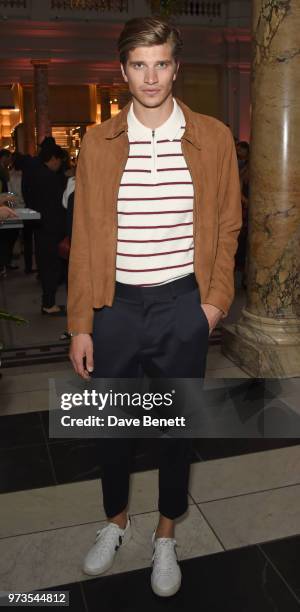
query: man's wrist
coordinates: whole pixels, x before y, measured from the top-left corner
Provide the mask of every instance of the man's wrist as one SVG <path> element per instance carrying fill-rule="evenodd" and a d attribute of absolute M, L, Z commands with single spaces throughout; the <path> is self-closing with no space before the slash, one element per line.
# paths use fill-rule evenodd
<path fill-rule="evenodd" d="M 87 332 L 77 332 L 69 331 L 68 333 L 71 338 L 74 337 L 81 335 L 91 335 Z"/>

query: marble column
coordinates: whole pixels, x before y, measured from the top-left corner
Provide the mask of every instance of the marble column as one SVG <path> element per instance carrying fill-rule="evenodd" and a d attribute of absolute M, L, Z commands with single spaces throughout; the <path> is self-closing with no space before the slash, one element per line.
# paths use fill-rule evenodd
<path fill-rule="evenodd" d="M 247 303 L 237 324 L 225 326 L 222 344 L 224 353 L 251 375 L 258 377 L 291 377 L 300 375 L 300 104 L 300 5 L 299 0 L 253 0 L 253 42 L 252 85 L 252 140 L 251 144 L 249 226 L 247 286 Z"/>
<path fill-rule="evenodd" d="M 110 92 L 108 88 L 102 87 L 100 89 L 101 110 L 101 122 L 102 122 L 110 118 L 111 116 L 110 94 Z"/>
<path fill-rule="evenodd" d="M 35 155 L 36 151 L 35 134 L 34 132 L 35 124 L 34 103 L 33 88 L 30 86 L 23 86 L 23 112 L 24 134 L 24 151 L 26 154 Z"/>
<path fill-rule="evenodd" d="M 49 100 L 48 77 L 48 66 L 51 60 L 31 60 L 34 67 L 34 97 L 36 121 L 37 143 L 40 144 L 46 136 L 51 136 L 51 128 L 49 114 Z"/>

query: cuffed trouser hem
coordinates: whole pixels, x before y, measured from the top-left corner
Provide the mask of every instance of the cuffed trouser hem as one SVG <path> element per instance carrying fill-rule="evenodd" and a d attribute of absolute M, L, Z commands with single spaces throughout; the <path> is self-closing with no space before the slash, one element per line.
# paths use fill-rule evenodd
<path fill-rule="evenodd" d="M 171 520 L 175 520 L 181 516 L 187 511 L 188 507 L 188 503 L 185 504 L 175 510 L 174 509 L 166 508 L 163 506 L 159 504 L 159 508 L 158 509 L 161 515 Z"/>
<path fill-rule="evenodd" d="M 104 508 L 106 515 L 107 519 L 110 519 L 120 514 L 127 509 L 128 503 L 128 502 L 120 508 L 115 508 L 113 512 L 112 512 L 110 508 L 109 513 Z"/>

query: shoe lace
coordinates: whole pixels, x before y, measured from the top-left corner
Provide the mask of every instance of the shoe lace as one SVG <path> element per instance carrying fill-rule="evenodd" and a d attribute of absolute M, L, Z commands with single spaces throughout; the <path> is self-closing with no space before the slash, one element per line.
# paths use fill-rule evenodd
<path fill-rule="evenodd" d="M 176 542 L 174 539 L 166 538 L 161 538 L 156 542 L 154 552 L 152 558 L 152 562 L 156 561 L 155 562 L 155 567 L 159 573 L 167 575 L 173 570 L 174 566 L 174 553 L 177 561 L 176 551 L 175 550 Z"/>
<path fill-rule="evenodd" d="M 112 545 L 115 546 L 120 544 L 118 536 L 118 532 L 119 530 L 117 526 L 112 523 L 101 529 L 96 532 L 96 543 L 101 542 L 101 546 L 105 550 L 110 550 Z"/>

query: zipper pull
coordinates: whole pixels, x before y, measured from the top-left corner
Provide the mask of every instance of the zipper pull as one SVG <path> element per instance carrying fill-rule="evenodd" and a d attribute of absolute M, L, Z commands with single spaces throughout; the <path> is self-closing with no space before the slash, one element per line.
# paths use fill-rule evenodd
<path fill-rule="evenodd" d="M 153 159 L 154 169 L 153 167 L 154 173 L 156 173 L 156 158 L 155 141 L 155 131 L 156 130 L 152 129 L 153 148 Z"/>

